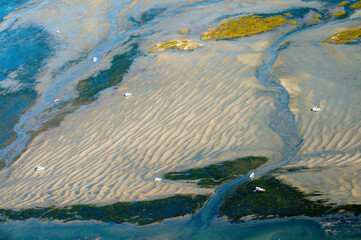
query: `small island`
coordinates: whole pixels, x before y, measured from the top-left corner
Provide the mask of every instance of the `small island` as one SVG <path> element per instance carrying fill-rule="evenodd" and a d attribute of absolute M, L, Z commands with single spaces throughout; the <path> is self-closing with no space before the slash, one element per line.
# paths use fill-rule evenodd
<path fill-rule="evenodd" d="M 169 49 L 177 49 L 180 51 L 187 51 L 192 50 L 203 46 L 206 44 L 201 44 L 191 41 L 193 40 L 187 39 L 180 39 L 182 40 L 175 39 L 177 40 L 173 40 L 166 42 L 157 44 L 153 46 L 154 47 L 147 52 L 149 53 L 160 52 Z"/>
<path fill-rule="evenodd" d="M 328 42 L 336 44 L 343 44 L 348 43 L 352 41 L 354 41 L 361 37 L 361 29 L 357 29 L 353 30 L 347 30 L 334 35 L 331 37 L 323 41 L 323 43 Z"/>
<path fill-rule="evenodd" d="M 359 1 L 359 2 L 354 4 L 350 6 L 350 9 L 357 9 L 361 8 L 361 1 Z"/>
<path fill-rule="evenodd" d="M 346 11 L 340 11 L 335 13 L 331 16 L 337 17 L 335 18 L 340 18 L 345 16 L 346 15 Z"/>
<path fill-rule="evenodd" d="M 215 187 L 225 183 L 238 177 L 238 175 L 244 174 L 252 170 L 257 168 L 269 160 L 265 157 L 250 156 L 233 160 L 226 161 L 214 164 L 201 168 L 195 168 L 184 171 L 178 172 L 170 172 L 164 175 L 164 179 L 177 180 L 189 180 L 196 181 L 198 186 L 203 187 Z"/>
<path fill-rule="evenodd" d="M 214 39 L 219 40 L 226 39 L 230 39 L 242 37 L 249 36 L 260 33 L 269 31 L 276 27 L 280 26 L 289 21 L 286 18 L 280 15 L 269 17 L 264 18 L 259 15 L 250 15 L 248 16 L 243 16 L 238 19 L 229 21 L 212 30 L 207 31 L 202 33 L 201 40 L 207 40 Z"/>
<path fill-rule="evenodd" d="M 341 7 L 349 3 L 349 1 L 344 1 L 338 4 L 336 5 L 339 7 Z"/>

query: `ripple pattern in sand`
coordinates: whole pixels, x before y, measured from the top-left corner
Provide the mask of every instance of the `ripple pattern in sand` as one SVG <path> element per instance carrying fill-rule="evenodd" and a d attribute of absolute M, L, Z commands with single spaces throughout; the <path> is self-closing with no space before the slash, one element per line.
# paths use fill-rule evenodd
<path fill-rule="evenodd" d="M 246 66 L 241 56 L 229 55 L 223 51 L 207 53 L 205 48 L 202 53 L 167 53 L 138 59 L 125 80 L 118 90 L 105 92 L 99 101 L 82 109 L 71 115 L 62 123 L 61 127 L 47 132 L 36 138 L 28 149 L 14 165 L 2 172 L 2 176 L 9 175 L 8 180 L 0 186 L 2 194 L 1 198 L 1 207 L 26 207 L 40 205 L 59 204 L 92 203 L 105 204 L 117 201 L 125 201 L 151 199 L 179 193 L 206 193 L 211 191 L 197 188 L 192 184 L 167 181 L 160 183 L 153 182 L 153 178 L 166 172 L 202 166 L 221 161 L 249 155 L 261 155 L 276 158 L 280 156 L 282 141 L 268 126 L 274 110 L 274 95 L 264 89 L 253 76 L 254 67 Z M 33 169 L 38 164 L 44 166 L 46 171 L 36 173 Z M 125 91 L 133 91 L 133 96 L 129 98 L 122 97 Z M 260 55 L 249 53 L 249 59 L 257 60 Z"/>

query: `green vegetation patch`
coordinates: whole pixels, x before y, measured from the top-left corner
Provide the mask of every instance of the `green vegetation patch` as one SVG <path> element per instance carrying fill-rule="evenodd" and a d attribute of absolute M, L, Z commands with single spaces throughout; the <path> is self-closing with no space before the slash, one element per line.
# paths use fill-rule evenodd
<path fill-rule="evenodd" d="M 0 169 L 4 168 L 6 165 L 4 161 L 0 160 Z"/>
<path fill-rule="evenodd" d="M 338 4 L 336 5 L 339 7 L 341 7 L 349 3 L 349 1 L 344 1 Z"/>
<path fill-rule="evenodd" d="M 190 32 L 190 29 L 181 29 L 177 32 L 180 34 L 186 34 Z"/>
<path fill-rule="evenodd" d="M 345 11 L 341 11 L 336 13 L 335 13 L 331 16 L 338 17 L 342 17 L 347 14 L 346 13 Z"/>
<path fill-rule="evenodd" d="M 17 220 L 23 220 L 32 218 L 52 220 L 61 220 L 66 222 L 76 220 L 94 220 L 106 222 L 124 223 L 125 222 L 143 225 L 161 221 L 166 218 L 170 218 L 195 213 L 197 209 L 201 208 L 208 199 L 210 197 L 206 195 L 177 195 L 172 197 L 148 201 L 128 202 L 118 202 L 113 204 L 100 207 L 93 205 L 76 205 L 65 207 L 57 207 L 53 206 L 46 208 L 40 208 L 22 209 L 17 211 L 8 209 L 0 209 L 0 216 L 6 219 Z"/>
<path fill-rule="evenodd" d="M 350 6 L 350 9 L 357 9 L 361 8 L 361 1 L 359 1 L 359 2 L 354 4 Z"/>
<path fill-rule="evenodd" d="M 361 29 L 357 29 L 355 30 L 347 30 L 337 34 L 323 41 L 324 42 L 329 42 L 337 44 L 343 44 L 348 43 L 361 37 Z"/>
<path fill-rule="evenodd" d="M 244 174 L 252 170 L 257 168 L 269 160 L 265 157 L 250 156 L 250 157 L 241 158 L 233 160 L 226 161 L 219 163 L 214 164 L 201 168 L 195 168 L 180 172 L 170 172 L 165 174 L 164 178 L 172 180 L 200 180 L 196 183 L 202 187 L 212 187 L 220 185 L 237 177 L 236 175 Z"/>
<path fill-rule="evenodd" d="M 248 16 L 243 16 L 236 20 L 232 20 L 227 22 L 212 30 L 202 33 L 202 37 L 201 40 L 218 39 L 230 39 L 240 37 L 250 36 L 256 34 L 269 31 L 276 27 L 280 26 L 286 23 L 288 20 L 284 17 L 280 15 L 264 18 L 259 15 L 250 15 Z"/>
<path fill-rule="evenodd" d="M 281 182 L 281 181 L 270 175 L 266 175 L 253 181 L 246 182 L 236 187 L 224 196 L 222 204 L 220 208 L 220 216 L 225 216 L 232 221 L 240 221 L 244 217 L 254 215 L 258 218 L 275 217 L 283 217 L 307 215 L 308 216 L 320 216 L 332 209 L 333 206 L 324 204 L 323 200 L 313 201 L 307 199 L 311 195 L 307 195 L 295 188 Z M 264 192 L 254 192 L 256 185 L 267 190 Z"/>
<path fill-rule="evenodd" d="M 315 14 L 313 17 L 313 19 L 317 19 L 321 18 L 321 15 L 319 14 Z"/>
<path fill-rule="evenodd" d="M 77 84 L 76 89 L 78 92 L 78 97 L 74 99 L 73 104 L 76 106 L 89 104 L 90 103 L 97 99 L 97 95 L 103 90 L 107 88 L 112 87 L 118 84 L 122 81 L 123 77 L 127 72 L 138 52 L 138 44 L 133 44 L 128 52 L 122 54 L 114 57 L 110 69 L 104 70 L 100 72 L 97 76 L 86 79 L 81 81 Z"/>
<path fill-rule="evenodd" d="M 297 21 L 295 20 L 287 22 L 292 25 L 298 24 L 297 23 Z"/>
<path fill-rule="evenodd" d="M 332 211 L 332 213 L 336 213 L 345 211 L 347 212 L 351 212 L 357 215 L 360 215 L 361 213 L 361 205 L 355 204 L 345 204 L 347 205 L 343 205 L 338 207 Z"/>
<path fill-rule="evenodd" d="M 180 51 L 187 51 L 192 50 L 203 46 L 206 44 L 202 44 L 196 43 L 188 39 L 183 39 L 181 40 L 173 40 L 166 42 L 157 44 L 153 46 L 154 47 L 147 52 L 150 53 L 163 51 L 169 49 L 173 49 L 177 48 Z"/>

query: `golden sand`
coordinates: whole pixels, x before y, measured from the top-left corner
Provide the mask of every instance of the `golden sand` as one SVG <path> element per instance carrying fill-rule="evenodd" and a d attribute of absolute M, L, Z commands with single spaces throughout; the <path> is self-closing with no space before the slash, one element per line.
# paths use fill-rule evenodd
<path fill-rule="evenodd" d="M 238 48 L 238 54 L 229 55 L 228 51 L 234 52 L 233 42 L 223 45 L 214 45 L 211 52 L 203 48 L 196 51 L 180 55 L 176 53 L 159 54 L 154 58 L 138 58 L 127 77 L 117 91 L 105 93 L 99 101 L 81 109 L 65 119 L 60 127 L 42 134 L 34 140 L 29 148 L 15 164 L 0 174 L 9 178 L 1 187 L 0 207 L 29 207 L 38 205 L 88 203 L 105 204 L 117 201 L 126 201 L 150 199 L 184 193 L 209 193 L 211 190 L 197 188 L 192 184 L 168 181 L 157 183 L 152 179 L 167 172 L 203 166 L 213 163 L 238 157 L 258 154 L 275 159 L 279 158 L 279 152 L 282 147 L 281 139 L 267 126 L 274 111 L 273 96 L 263 92 L 264 88 L 254 77 L 253 73 L 262 58 L 262 53 L 250 52 L 249 47 Z M 47 168 L 44 172 L 33 171 L 36 164 Z M 132 92 L 133 96 L 127 99 L 123 96 L 123 92 Z M 250 46 L 255 47 L 256 43 L 252 41 Z M 262 41 L 259 46 L 266 46 Z"/>

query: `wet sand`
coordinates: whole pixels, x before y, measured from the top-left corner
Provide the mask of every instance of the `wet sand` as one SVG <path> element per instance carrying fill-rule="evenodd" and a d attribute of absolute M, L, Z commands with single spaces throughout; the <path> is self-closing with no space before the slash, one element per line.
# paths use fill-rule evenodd
<path fill-rule="evenodd" d="M 11 208 L 88 203 L 104 205 L 118 201 L 129 201 L 151 199 L 183 193 L 209 193 L 213 190 L 195 188 L 193 184 L 167 181 L 155 184 L 154 178 L 170 171 L 178 171 L 244 156 L 255 155 L 270 157 L 272 163 L 281 159 L 284 145 L 280 136 L 268 127 L 275 114 L 275 92 L 264 87 L 255 77 L 255 71 L 262 63 L 265 50 L 286 31 L 283 27 L 269 33 L 231 41 L 210 41 L 203 47 L 190 52 L 180 52 L 170 51 L 142 56 L 136 59 L 120 86 L 103 92 L 98 101 L 83 107 L 67 117 L 59 127 L 42 133 L 31 142 L 26 150 L 14 164 L 0 172 L 0 207 Z M 360 133 L 359 81 L 360 57 L 355 46 L 337 46 L 321 43 L 323 38 L 346 27 L 329 24 L 320 30 L 312 30 L 296 35 L 287 49 L 281 51 L 274 71 L 282 85 L 290 94 L 290 109 L 294 113 L 299 135 L 304 140 L 296 159 L 292 162 L 292 166 L 326 167 L 319 172 L 296 173 L 282 177 L 292 184 L 308 191 L 322 191 L 331 201 L 360 202 L 360 196 L 358 168 Z M 188 38 L 198 41 L 201 33 L 218 18 L 224 16 L 225 9 L 211 4 L 209 8 L 200 5 L 191 10 L 179 7 L 185 2 L 177 2 L 179 11 L 142 28 L 127 20 L 133 13 L 148 10 L 156 5 L 150 2 L 142 4 L 135 2 L 122 8 L 113 1 L 106 1 L 86 3 L 80 0 L 73 3 L 88 9 L 84 14 L 72 11 L 47 11 L 54 4 L 50 1 L 48 6 L 21 16 L 16 24 L 32 21 L 44 26 L 59 39 L 58 53 L 48 61 L 38 79 L 37 90 L 41 96 L 28 115 L 30 125 L 38 120 L 41 112 L 53 104 L 53 98 L 70 99 L 79 80 L 93 75 L 110 66 L 111 57 L 122 51 L 121 43 L 130 36 L 129 32 L 141 33 L 154 29 L 153 35 L 145 34 L 140 51 L 145 53 L 152 45 L 153 40 L 167 40 L 179 37 L 178 30 L 184 28 L 192 28 Z M 305 6 L 309 3 L 258 1 L 252 4 L 242 3 L 243 13 L 286 10 L 291 6 Z M 229 14 L 239 14 L 239 4 L 232 2 L 226 9 Z M 61 67 L 73 59 L 81 61 L 70 68 L 60 72 Z M 47 169 L 43 172 L 34 172 L 35 165 L 42 165 Z M 313 113 L 308 110 L 314 106 L 321 107 L 321 112 Z M 99 58 L 97 65 L 89 62 L 94 54 Z M 63 9 L 73 9 L 75 5 L 68 3 Z M 132 92 L 133 96 L 129 98 L 122 96 L 126 92 Z M 62 32 L 59 36 L 54 34 L 57 28 Z M 335 185 L 339 185 L 338 190 L 331 191 Z M 103 18 L 107 14 L 115 18 Z M 74 26 L 78 20 L 85 21 Z M 120 8 L 124 11 L 111 11 Z"/>
<path fill-rule="evenodd" d="M 9 176 L 2 188 L 1 206 L 14 208 L 40 206 L 54 204 L 62 205 L 80 203 L 106 204 L 117 201 L 126 201 L 152 199 L 182 193 L 208 193 L 213 190 L 199 189 L 190 184 L 167 181 L 155 184 L 154 178 L 170 171 L 199 167 L 217 162 L 255 154 L 275 159 L 280 159 L 281 139 L 267 126 L 274 110 L 272 94 L 255 79 L 253 73 L 262 58 L 262 52 L 257 51 L 268 44 L 251 38 L 243 41 L 243 47 L 237 49 L 235 43 L 229 42 L 224 44 L 210 43 L 198 51 L 181 53 L 169 52 L 146 56 L 137 60 L 121 86 L 115 91 L 108 91 L 101 96 L 100 100 L 72 114 L 57 128 L 44 133 L 35 139 L 20 159 L 2 173 Z M 33 170 L 36 165 L 42 165 L 47 169 L 43 172 L 37 172 Z M 132 92 L 134 96 L 127 98 L 123 96 L 124 92 Z"/>
<path fill-rule="evenodd" d="M 360 116 L 361 108 L 359 103 L 361 99 L 360 90 L 361 90 L 360 79 L 361 56 L 357 45 L 340 45 L 320 43 L 330 35 L 361 24 L 357 21 L 326 25 L 311 31 L 302 33 L 290 39 L 289 47 L 280 53 L 280 57 L 274 72 L 279 75 L 280 82 L 291 95 L 290 107 L 295 116 L 300 135 L 304 140 L 301 148 L 295 161 L 289 166 L 306 166 L 315 169 L 286 175 L 281 177 L 291 184 L 309 193 L 318 192 L 322 194 L 321 198 L 334 203 L 360 203 L 361 199 L 360 157 L 361 151 L 361 122 Z M 320 107 L 321 111 L 316 113 L 309 111 L 314 106 Z"/>

